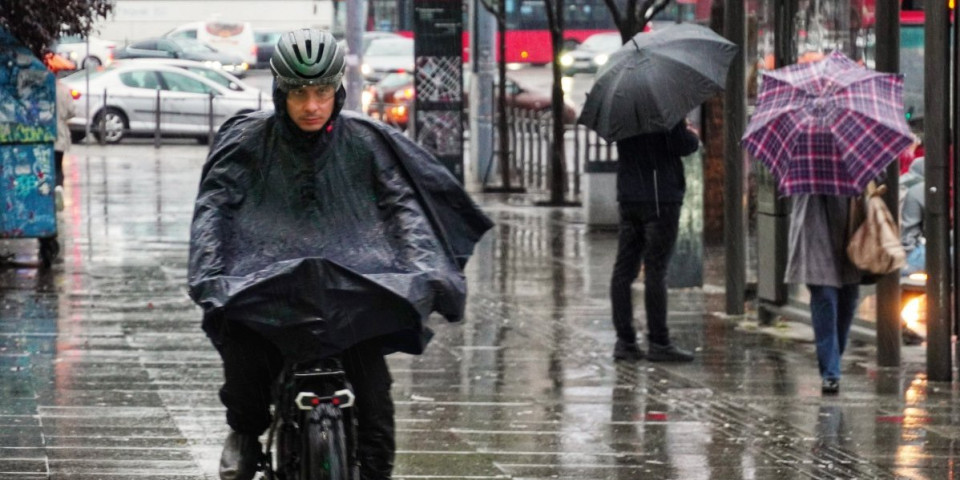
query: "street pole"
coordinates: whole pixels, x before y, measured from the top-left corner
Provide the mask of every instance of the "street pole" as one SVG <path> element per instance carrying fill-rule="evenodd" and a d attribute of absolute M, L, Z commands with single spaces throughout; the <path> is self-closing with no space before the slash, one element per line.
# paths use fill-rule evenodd
<path fill-rule="evenodd" d="M 363 60 L 362 51 L 364 24 L 365 0 L 347 0 L 345 35 L 349 52 L 345 59 L 347 65 L 346 80 L 346 96 L 344 108 L 349 110 L 360 111 L 363 86 L 363 80 L 361 70 Z"/>
<path fill-rule="evenodd" d="M 746 23 L 745 11 L 742 0 L 726 0 L 724 7 L 724 36 L 739 47 L 739 51 L 736 55 L 728 72 L 726 88 L 724 95 L 724 118 L 723 122 L 725 170 L 724 193 L 724 240 L 726 264 L 725 295 L 726 301 L 725 310 L 728 315 L 741 315 L 745 313 L 746 251 L 744 181 L 744 159 L 740 139 L 743 133 L 745 122 L 745 79 Z"/>
<path fill-rule="evenodd" d="M 483 186 L 488 182 L 493 161 L 493 87 L 496 62 L 494 51 L 496 26 L 494 16 L 482 4 L 482 0 L 471 0 L 470 11 L 471 15 L 470 70 L 473 77 L 470 82 L 469 99 L 470 110 L 469 114 L 470 136 L 470 158 L 473 162 L 477 181 Z"/>
<path fill-rule="evenodd" d="M 929 381 L 949 381 L 952 377 L 950 302 L 949 226 L 948 159 L 949 102 L 943 100 L 949 90 L 949 62 L 948 45 L 949 15 L 947 2 L 925 2 L 924 88 L 925 132 L 925 209 L 923 222 L 926 240 L 927 302 L 927 375 Z"/>
<path fill-rule="evenodd" d="M 900 279 L 900 272 L 896 271 L 884 276 L 878 281 L 876 289 L 877 305 L 877 365 L 883 367 L 898 367 L 901 363 Z M 897 2 L 881 2 L 876 4 L 876 71 L 894 73 L 899 73 L 899 16 L 900 8 Z M 890 212 L 897 212 L 899 208 L 898 194 L 899 188 L 899 163 L 896 159 L 886 168 L 886 179 L 887 191 L 883 198 Z M 895 216 L 897 222 L 900 216 Z"/>

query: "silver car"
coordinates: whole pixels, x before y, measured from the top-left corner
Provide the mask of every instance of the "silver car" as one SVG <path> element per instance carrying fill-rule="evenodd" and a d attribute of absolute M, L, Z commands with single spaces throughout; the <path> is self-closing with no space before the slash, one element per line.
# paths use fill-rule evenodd
<path fill-rule="evenodd" d="M 69 88 L 74 99 L 77 115 L 68 121 L 74 141 L 83 138 L 87 123 L 87 104 L 89 100 L 92 133 L 107 143 L 117 143 L 126 136 L 152 136 L 159 129 L 160 135 L 195 137 L 202 143 L 207 141 L 211 127 L 215 131 L 229 118 L 235 115 L 262 109 L 273 109 L 273 103 L 255 93 L 238 92 L 179 67 L 141 62 L 119 63 L 100 71 L 80 71 L 61 80 Z M 87 88 L 89 72 L 89 96 Z"/>

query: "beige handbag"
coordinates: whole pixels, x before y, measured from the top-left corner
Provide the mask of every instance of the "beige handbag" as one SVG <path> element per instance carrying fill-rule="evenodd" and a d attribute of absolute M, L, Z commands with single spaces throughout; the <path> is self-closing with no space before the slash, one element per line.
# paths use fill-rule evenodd
<path fill-rule="evenodd" d="M 898 226 L 887 207 L 882 197 L 886 189 L 886 185 L 877 186 L 873 181 L 869 183 L 864 199 L 854 198 L 849 213 L 851 225 L 857 225 L 859 213 L 856 203 L 864 203 L 862 221 L 855 229 L 847 244 L 847 255 L 854 264 L 863 271 L 882 275 L 896 271 L 905 266 L 906 253 L 901 244 Z"/>

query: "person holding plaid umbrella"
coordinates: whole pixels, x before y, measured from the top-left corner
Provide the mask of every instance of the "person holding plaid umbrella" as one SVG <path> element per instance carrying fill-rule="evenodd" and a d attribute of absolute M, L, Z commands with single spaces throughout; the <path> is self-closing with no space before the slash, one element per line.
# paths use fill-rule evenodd
<path fill-rule="evenodd" d="M 810 294 L 810 306 L 823 394 L 838 394 L 841 374 L 840 362 L 858 304 L 861 273 L 846 255 L 850 199 L 855 197 L 912 143 L 914 138 L 905 121 L 902 97 L 902 76 L 879 73 L 862 67 L 836 51 L 821 60 L 790 66 L 764 73 L 755 112 L 742 139 L 743 146 L 767 167 L 777 180 L 780 194 L 794 197 L 791 211 L 785 283 L 807 284 Z"/>

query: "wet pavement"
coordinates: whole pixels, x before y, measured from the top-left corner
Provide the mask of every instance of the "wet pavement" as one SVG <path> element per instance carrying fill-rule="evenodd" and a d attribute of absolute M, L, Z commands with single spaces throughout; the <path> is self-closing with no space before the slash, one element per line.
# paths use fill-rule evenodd
<path fill-rule="evenodd" d="M 616 246 L 614 232 L 588 232 L 579 209 L 534 207 L 530 198 L 476 195 L 495 223 L 468 266 L 470 293 L 466 321 L 455 325 L 434 319 L 435 339 L 423 356 L 391 355 L 398 428 L 397 479 L 635 479 L 954 478 L 960 471 L 960 405 L 956 385 L 926 383 L 921 347 L 906 347 L 903 369 L 877 369 L 872 344 L 853 343 L 845 358 L 841 395 L 821 397 L 810 331 L 800 323 L 758 328 L 754 318 L 723 316 L 722 248 L 707 248 L 704 288 L 670 291 L 670 325 L 676 344 L 698 351 L 694 364 L 615 364 L 610 357 L 614 340 L 606 291 Z M 188 145 L 125 145 L 111 147 L 75 146 L 66 160 L 67 198 L 60 218 L 62 258 L 49 272 L 35 268 L 35 240 L 0 240 L 0 252 L 15 255 L 0 271 L 0 479 L 215 479 L 221 442 L 226 432 L 223 409 L 216 395 L 221 376 L 219 358 L 199 329 L 200 312 L 186 296 L 185 277 L 189 221 L 205 148 Z"/>

